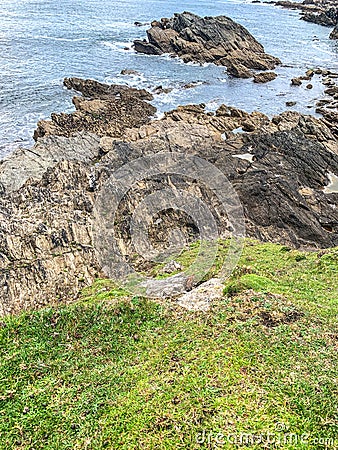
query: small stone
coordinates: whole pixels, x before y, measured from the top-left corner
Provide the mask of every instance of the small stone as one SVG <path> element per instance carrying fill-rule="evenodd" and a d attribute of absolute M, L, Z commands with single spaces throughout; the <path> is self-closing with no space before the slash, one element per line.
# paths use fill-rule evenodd
<path fill-rule="evenodd" d="M 99 147 L 100 145 L 100 150 L 104 153 L 106 153 L 110 151 L 113 147 L 114 138 L 108 137 L 109 136 L 105 136 L 100 139 Z"/>
<path fill-rule="evenodd" d="M 277 74 L 273 72 L 262 72 L 264 73 L 259 73 L 255 75 L 254 74 L 254 78 L 253 82 L 258 83 L 265 83 L 269 82 L 273 80 L 277 77 Z"/>
<path fill-rule="evenodd" d="M 246 132 L 251 132 L 255 130 L 256 128 L 254 124 L 250 121 L 247 121 L 243 122 L 242 126 L 242 130 Z"/>
<path fill-rule="evenodd" d="M 121 75 L 140 75 L 140 73 L 132 69 L 124 69 L 121 71 Z"/>
<path fill-rule="evenodd" d="M 177 299 L 177 304 L 186 309 L 193 311 L 205 311 L 211 308 L 212 302 L 218 299 L 222 298 L 223 294 L 224 284 L 223 286 L 222 281 L 216 278 L 212 278 L 193 289 L 191 291 L 184 294 Z"/>
<path fill-rule="evenodd" d="M 303 83 L 302 82 L 299 77 L 297 78 L 293 78 L 291 81 L 291 85 L 295 86 L 299 86 Z"/>

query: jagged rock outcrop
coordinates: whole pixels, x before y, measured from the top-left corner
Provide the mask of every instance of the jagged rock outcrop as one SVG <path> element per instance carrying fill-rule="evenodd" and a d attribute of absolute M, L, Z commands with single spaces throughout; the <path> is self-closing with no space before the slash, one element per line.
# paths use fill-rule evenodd
<path fill-rule="evenodd" d="M 310 12 L 312 13 L 305 13 L 301 18 L 306 21 L 318 24 L 318 25 L 327 26 L 334 26 L 337 24 L 338 20 L 338 8 L 337 6 L 333 6 L 316 13 Z"/>
<path fill-rule="evenodd" d="M 103 151 L 102 142 L 99 136 L 86 132 L 81 132 L 74 136 L 68 137 L 51 135 L 47 135 L 39 139 L 32 149 L 18 149 L 0 162 L 0 189 L 12 192 L 19 189 L 28 179 L 37 180 L 41 179 L 45 172 L 63 160 L 72 161 L 79 161 L 89 163 L 98 158 Z"/>
<path fill-rule="evenodd" d="M 252 76 L 251 70 L 266 70 L 275 68 L 281 61 L 277 58 L 265 53 L 263 46 L 242 26 L 225 16 L 203 18 L 188 12 L 176 14 L 170 19 L 164 18 L 159 21 L 152 22 L 152 26 L 147 32 L 148 41 L 134 40 L 135 51 L 142 53 L 156 55 L 167 53 L 178 56 L 185 62 L 213 63 L 227 67 L 230 74 L 237 77 L 248 78 Z"/>
<path fill-rule="evenodd" d="M 16 313 L 24 309 L 36 308 L 49 304 L 70 301 L 76 297 L 80 289 L 91 284 L 100 273 L 100 268 L 97 263 L 92 245 L 91 226 L 91 215 L 93 200 L 93 191 L 88 167 L 78 162 L 62 161 L 56 167 L 47 170 L 39 181 L 28 180 L 24 187 L 12 193 L 0 197 L 1 210 L 0 215 L 0 314 Z"/>
<path fill-rule="evenodd" d="M 125 128 L 120 137 L 98 136 L 81 132 L 70 137 L 50 136 L 41 137 L 31 151 L 15 154 L 0 165 L 0 284 L 1 314 L 7 314 L 75 298 L 80 288 L 92 283 L 95 277 L 103 275 L 93 237 L 93 229 L 98 219 L 93 213 L 93 209 L 110 176 L 123 165 L 143 156 L 167 152 L 200 156 L 222 171 L 231 182 L 243 206 L 248 236 L 298 247 L 311 247 L 324 248 L 338 245 L 338 191 L 332 183 L 338 175 L 338 152 L 337 141 L 330 129 L 330 122 L 288 111 L 271 119 L 259 112 L 250 113 L 223 105 L 214 113 L 206 113 L 203 105 L 189 105 L 167 113 L 163 119 L 150 121 L 136 128 Z M 148 261 L 136 257 L 130 232 L 130 218 L 140 201 L 148 195 L 164 188 L 187 191 L 205 202 L 216 215 L 220 233 L 225 236 L 229 234 L 228 223 L 224 215 L 218 214 L 220 206 L 210 191 L 193 180 L 176 175 L 163 174 L 137 183 L 124 198 L 115 217 L 116 236 L 119 248 L 126 259 L 145 270 L 150 267 Z M 155 217 L 148 230 L 150 240 L 156 248 L 167 244 L 168 230 L 180 228 L 188 243 L 198 237 L 196 227 L 188 216 L 173 210 L 165 210 Z M 122 98 L 119 112 L 122 121 L 124 110 L 124 102 Z M 180 283 L 190 289 L 195 285 L 180 279 Z M 34 162 L 27 164 L 30 153 Z M 86 95 L 95 96 L 94 92 L 86 91 Z M 17 176 L 21 178 L 20 182 L 14 181 Z M 20 164 L 21 156 L 25 165 Z"/>
<path fill-rule="evenodd" d="M 151 117 L 157 110 L 146 101 L 153 100 L 152 94 L 144 90 L 140 90 L 121 85 L 108 85 L 92 80 L 83 80 L 76 78 L 65 78 L 64 85 L 69 89 L 73 89 L 83 94 L 83 97 L 74 96 L 73 101 L 76 111 L 70 114 L 52 114 L 50 121 L 44 120 L 38 121 L 38 126 L 34 134 L 35 139 L 46 135 L 71 136 L 78 132 L 83 131 L 94 133 L 99 136 L 107 136 L 120 137 L 125 129 L 129 127 L 137 127 L 149 122 Z"/>

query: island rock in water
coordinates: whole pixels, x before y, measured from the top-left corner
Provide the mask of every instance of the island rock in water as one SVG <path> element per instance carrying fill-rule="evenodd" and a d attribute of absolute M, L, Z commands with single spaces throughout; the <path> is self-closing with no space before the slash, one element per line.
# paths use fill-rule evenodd
<path fill-rule="evenodd" d="M 277 58 L 265 53 L 264 48 L 243 26 L 224 16 L 208 17 L 203 18 L 188 12 L 176 14 L 170 19 L 164 18 L 159 21 L 152 22 L 151 27 L 147 32 L 148 41 L 144 40 L 138 40 L 134 41 L 135 50 L 141 53 L 159 55 L 167 53 L 180 57 L 184 62 L 211 63 L 227 67 L 231 75 L 243 78 L 248 78 L 252 76 L 251 70 L 270 70 L 275 68 L 281 61 Z"/>

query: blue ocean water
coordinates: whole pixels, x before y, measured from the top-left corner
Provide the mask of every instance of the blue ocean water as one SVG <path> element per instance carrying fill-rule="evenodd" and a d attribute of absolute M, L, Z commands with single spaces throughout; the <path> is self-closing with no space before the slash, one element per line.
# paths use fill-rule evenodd
<path fill-rule="evenodd" d="M 0 11 L 0 158 L 16 147 L 31 145 L 33 131 L 38 120 L 49 117 L 51 112 L 73 111 L 71 100 L 73 94 L 62 87 L 62 78 L 72 76 L 91 78 L 110 83 L 115 82 L 151 89 L 159 85 L 174 88 L 172 92 L 157 96 L 154 102 L 160 112 L 171 109 L 180 104 L 205 102 L 211 111 L 222 103 L 243 108 L 250 111 L 256 109 L 271 115 L 286 110 L 285 101 L 297 100 L 296 110 L 313 114 L 315 101 L 321 94 L 324 88 L 316 81 L 313 89 L 290 87 L 290 78 L 302 74 L 308 68 L 317 66 L 338 70 L 338 44 L 328 39 L 330 29 L 299 20 L 299 13 L 266 4 L 232 0 L 182 0 L 178 2 L 167 0 L 122 0 L 116 1 L 94 0 L 1 0 Z M 185 10 L 201 15 L 227 15 L 243 25 L 265 46 L 266 51 L 280 58 L 284 64 L 276 70 L 280 77 L 265 85 L 257 85 L 248 80 L 232 79 L 228 77 L 223 68 L 210 65 L 204 67 L 184 64 L 176 59 L 136 54 L 131 48 L 133 39 L 145 37 L 147 26 L 135 27 L 134 21 L 146 22 L 163 17 L 169 17 Z M 137 70 L 140 76 L 123 76 L 119 73 L 125 68 Z M 201 82 L 192 89 L 182 89 L 182 85 L 197 81 Z"/>

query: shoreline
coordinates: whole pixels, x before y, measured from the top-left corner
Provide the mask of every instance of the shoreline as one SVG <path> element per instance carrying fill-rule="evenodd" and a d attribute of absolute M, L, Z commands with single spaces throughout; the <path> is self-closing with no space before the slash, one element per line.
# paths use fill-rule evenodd
<path fill-rule="evenodd" d="M 51 101 L 51 96 L 58 99 L 61 83 L 61 74 L 55 74 L 58 80 L 56 85 L 53 74 L 53 86 L 46 86 L 46 92 L 43 93 L 45 89 L 31 73 L 30 78 L 36 85 L 38 92 L 42 92 L 36 97 L 32 92 L 32 106 L 30 109 L 26 107 L 21 108 L 18 104 L 14 110 L 9 103 L 6 113 L 9 117 L 13 116 L 13 125 L 8 122 L 3 122 L 3 126 L 8 128 L 8 134 L 5 128 L 2 130 L 3 138 L 3 147 L 9 145 L 14 148 L 12 144 L 18 136 L 17 145 L 27 147 L 26 143 L 30 138 L 27 133 L 32 134 L 35 124 L 39 117 L 43 116 L 48 117 L 50 113 L 55 110 L 59 112 L 64 110 L 63 103 L 68 107 L 70 99 L 61 93 L 60 105 L 56 104 L 60 101 Z M 242 88 L 240 84 L 234 85 L 228 80 L 220 82 L 217 78 L 222 78 L 221 72 L 206 69 L 201 79 L 211 81 L 211 85 L 210 89 L 206 87 L 198 87 L 189 92 L 182 92 L 182 96 L 177 90 L 171 95 L 157 99 L 157 104 L 161 106 L 165 110 L 172 109 L 180 104 L 194 103 L 198 102 L 198 96 L 204 97 L 202 101 L 207 102 L 208 98 L 214 97 L 217 101 L 217 90 L 224 93 L 221 103 L 232 104 L 237 107 L 243 109 L 247 109 L 245 104 L 240 102 L 236 103 L 236 96 L 240 97 Z M 98 41 L 95 47 L 95 53 L 99 52 L 105 60 L 111 60 L 113 65 L 117 64 L 120 70 L 116 72 L 107 70 L 106 65 L 103 65 L 99 73 L 90 73 L 93 71 L 80 70 L 78 75 L 84 78 L 93 78 L 103 82 L 118 84 L 118 77 L 124 82 L 123 77 L 119 77 L 119 71 L 126 67 L 142 71 L 141 62 L 142 58 L 137 58 L 122 49 L 118 54 L 107 47 L 103 47 L 103 41 Z M 281 26 L 285 27 L 288 26 L 292 28 L 293 24 L 296 24 L 297 20 L 296 16 L 288 18 L 288 12 L 270 5 L 268 9 L 245 3 L 247 4 L 234 8 L 235 16 L 237 11 L 243 11 L 243 24 L 250 24 L 250 31 L 261 40 L 263 35 L 260 27 L 256 28 L 254 24 L 250 23 L 250 18 L 246 17 L 244 11 L 262 11 L 263 16 L 262 20 L 269 21 L 269 16 L 274 17 L 275 21 L 279 16 L 283 18 Z M 330 68 L 330 64 L 315 64 L 317 52 L 319 59 L 326 59 L 325 55 L 320 56 L 320 51 L 330 49 L 323 40 L 323 33 L 319 32 L 318 36 L 321 43 L 313 41 L 313 44 L 319 47 L 318 50 L 311 50 L 311 36 L 312 32 L 308 35 L 305 29 L 311 29 L 311 24 L 299 25 L 303 31 L 299 34 L 299 39 L 302 39 L 302 35 L 306 36 L 307 45 L 310 49 L 309 54 L 312 62 L 306 68 L 321 66 Z M 175 62 L 173 69 L 173 85 L 176 79 L 188 83 L 199 79 L 196 70 L 186 68 L 188 75 L 184 76 L 184 68 L 177 67 Z M 270 114 L 277 114 L 281 113 L 283 109 L 281 104 L 276 99 L 277 108 L 271 105 L 271 113 L 267 95 L 263 93 L 262 102 L 262 112 Z M 146 69 L 144 78 L 144 82 L 137 82 L 134 87 L 143 87 L 149 90 L 150 86 L 157 87 L 163 80 L 154 80 Z M 169 70 L 170 62 L 159 61 L 160 68 L 165 74 L 164 87 L 172 87 L 172 83 L 168 81 L 170 77 Z M 307 102 L 312 100 L 310 92 L 304 95 L 308 99 L 303 103 L 299 97 L 297 109 L 302 112 L 306 113 Z M 277 94 L 282 93 L 283 87 L 279 81 L 272 83 L 272 90 Z M 273 42 L 269 44 L 270 39 L 263 39 L 265 47 L 268 43 L 271 54 L 279 42 Z M 281 73 L 283 77 L 292 72 L 292 77 L 297 76 L 297 69 L 283 69 Z M 156 64 L 155 59 L 149 58 L 149 65 L 148 60 L 144 60 L 145 65 L 153 66 L 156 71 Z M 129 29 L 132 36 L 136 34 L 141 37 L 145 33 L 145 29 L 142 29 L 138 32 Z M 243 86 L 245 97 L 250 98 L 249 86 Z M 43 96 L 48 99 L 45 110 L 39 107 L 39 103 L 44 104 Z M 260 97 L 262 89 L 256 89 L 252 95 L 255 97 Z M 293 94 L 286 88 L 285 93 L 288 101 L 294 100 L 289 96 Z M 65 70 L 63 76 L 73 76 L 73 70 Z M 259 108 L 253 97 L 251 101 L 253 106 L 250 110 Z M 30 111 L 34 111 L 37 119 L 33 121 L 29 115 Z M 106 40 L 112 43 L 120 39 L 112 37 L 110 41 L 106 35 Z M 124 59 L 129 60 L 125 65 L 121 66 L 119 61 Z M 77 48 L 76 52 L 82 59 L 81 48 Z M 74 63 L 79 64 L 76 54 L 73 54 Z M 300 66 L 304 66 L 301 48 L 299 51 L 302 63 Z M 227 84 L 231 84 L 232 91 L 237 93 L 232 95 Z M 9 93 L 9 97 L 15 97 L 15 92 Z M 284 52 L 279 52 L 277 55 L 280 59 Z M 227 12 L 232 12 L 232 7 L 226 8 Z M 26 121 L 29 125 L 29 127 L 22 126 Z M 283 62 L 289 62 L 287 55 Z M 20 111 L 20 117 L 16 111 L 19 107 Z M 22 101 L 24 102 L 25 92 L 23 92 Z M 134 80 L 130 79 L 130 84 L 134 84 Z M 287 44 L 289 47 L 291 39 L 288 39 L 289 43 Z M 128 28 L 133 26 L 132 21 Z M 334 61 L 333 54 L 330 60 Z M 4 89 L 4 96 L 6 99 L 6 93 Z M 4 147 L 3 154 L 7 151 Z M 232 100 L 226 100 L 228 96 Z M 23 145 L 19 142 L 23 139 Z M 125 80 L 129 83 L 127 76 Z M 298 38 L 298 33 L 294 36 Z M 170 108 L 166 106 L 170 103 Z M 69 44 L 65 44 L 67 48 Z M 49 50 L 53 50 L 54 46 Z M 38 41 L 36 44 L 40 45 Z M 14 135 L 14 128 L 16 132 Z"/>
<path fill-rule="evenodd" d="M 204 111 L 204 105 L 183 106 L 165 114 L 164 119 L 152 120 L 153 109 L 149 107 L 148 100 L 138 100 L 136 96 L 151 99 L 150 93 L 113 86 L 103 85 L 92 80 L 66 79 L 67 85 L 75 87 L 91 97 L 75 97 L 78 111 L 69 115 L 54 116 L 54 128 L 40 124 L 40 129 L 47 133 L 39 138 L 32 152 L 21 151 L 0 164 L 0 180 L 2 184 L 0 199 L 2 232 L 1 236 L 0 287 L 2 294 L 2 314 L 12 314 L 23 309 L 30 309 L 66 299 L 75 299 L 83 287 L 91 285 L 97 277 L 108 276 L 102 272 L 106 256 L 110 259 L 104 252 L 105 232 L 98 242 L 93 241 L 93 225 L 105 228 L 105 216 L 94 216 L 96 198 L 104 194 L 110 178 L 118 169 L 131 164 L 139 158 L 161 157 L 163 151 L 179 155 L 196 155 L 210 162 L 226 176 L 239 198 L 243 208 L 247 236 L 266 242 L 277 242 L 293 248 L 318 249 L 338 246 L 338 210 L 334 207 L 338 200 L 338 192 L 332 191 L 332 174 L 338 174 L 338 149 L 337 140 L 324 120 L 289 111 L 270 119 L 262 113 L 249 113 L 223 105 L 214 114 Z M 159 189 L 185 189 L 208 202 L 213 211 L 218 211 L 217 201 L 189 181 L 176 176 L 160 178 L 155 184 L 144 173 L 144 183 L 132 191 L 121 204 L 114 220 L 118 224 L 117 236 L 128 261 L 133 253 L 128 223 L 142 197 Z M 196 239 L 195 230 L 185 216 L 169 213 L 159 216 L 158 225 L 152 224 L 151 238 L 157 246 L 166 241 L 168 222 L 171 228 L 179 227 L 188 240 Z M 144 113 L 135 110 L 137 117 L 131 118 L 125 102 L 131 95 Z M 71 135 L 71 126 L 76 130 L 77 122 L 100 130 L 100 136 L 81 129 Z M 110 109 L 120 118 L 114 125 L 119 132 L 116 138 L 109 122 L 104 118 L 110 115 Z M 219 221 L 219 232 L 227 237 L 229 225 L 225 217 Z M 142 258 L 133 262 L 141 270 L 149 267 Z M 139 126 L 128 128 L 127 124 L 135 121 L 142 121 Z M 18 180 L 26 181 L 23 186 L 18 185 Z M 156 207 L 156 197 L 151 204 Z"/>
<path fill-rule="evenodd" d="M 210 190 L 177 172 L 172 173 L 169 166 L 155 178 L 147 176 L 147 164 L 140 167 L 137 183 L 121 200 L 114 218 L 109 210 L 97 213 L 97 199 L 103 197 L 103 205 L 112 205 L 109 186 L 113 193 L 117 182 L 110 184 L 116 173 L 127 170 L 121 184 L 128 180 L 128 172 L 137 161 L 166 160 L 163 155 L 172 154 L 176 159 L 198 157 L 224 175 L 233 189 L 232 210 L 238 199 L 246 236 L 265 242 L 273 242 L 300 249 L 324 249 L 338 246 L 338 192 L 332 187 L 338 174 L 338 112 L 338 74 L 322 69 L 312 69 L 290 80 L 295 90 L 304 89 L 312 90 L 314 81 L 321 77 L 327 99 L 320 99 L 316 108 L 324 117 L 318 118 L 288 110 L 271 118 L 259 111 L 248 112 L 225 104 L 219 105 L 213 113 L 203 104 L 183 105 L 165 113 L 162 119 L 154 120 L 156 109 L 151 103 L 155 93 L 122 85 L 111 85 L 78 78 L 65 78 L 64 86 L 77 93 L 73 99 L 75 112 L 52 114 L 51 119 L 39 121 L 35 134 L 36 144 L 31 150 L 20 149 L 0 163 L 0 219 L 2 230 L 0 234 L 0 291 L 2 298 L 2 315 L 77 297 L 81 289 L 92 284 L 97 277 L 112 276 L 120 269 L 119 252 L 141 271 L 152 267 L 143 255 L 134 260 L 132 219 L 137 210 L 139 201 L 149 197 L 149 211 L 156 210 L 156 220 L 144 213 L 147 218 L 153 247 L 165 249 L 169 230 L 180 229 L 181 236 L 187 243 L 198 239 L 198 233 L 189 216 L 162 204 L 156 196 L 157 190 L 187 191 L 201 201 L 210 204 L 210 213 L 217 218 L 217 229 L 221 237 L 231 237 L 232 222 Z M 195 285 L 185 278 L 164 288 L 168 293 L 176 289 L 191 290 Z M 114 235 L 108 242 L 110 226 L 107 220 L 115 226 Z M 265 78 L 269 72 L 259 71 L 259 75 L 268 83 L 275 82 Z M 242 71 L 239 55 L 235 53 L 235 63 Z M 107 253 L 111 242 L 117 241 L 113 251 Z M 216 20 L 216 27 L 230 25 L 222 19 L 220 25 Z M 133 75 L 133 69 L 126 69 L 124 75 Z M 209 50 L 219 52 L 216 45 L 210 45 Z M 196 47 L 189 45 L 189 53 Z M 192 167 L 198 169 L 196 160 Z"/>

